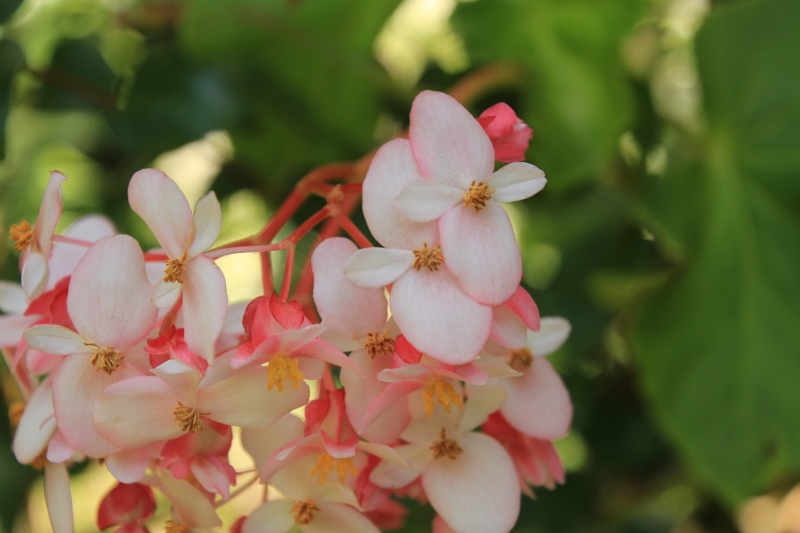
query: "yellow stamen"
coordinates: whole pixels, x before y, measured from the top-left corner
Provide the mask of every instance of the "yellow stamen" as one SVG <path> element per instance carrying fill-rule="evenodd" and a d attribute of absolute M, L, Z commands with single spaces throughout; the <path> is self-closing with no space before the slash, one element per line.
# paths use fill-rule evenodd
<path fill-rule="evenodd" d="M 534 357 L 531 351 L 527 348 L 523 347 L 512 352 L 508 363 L 511 368 L 519 372 L 523 372 L 528 369 L 532 365 Z"/>
<path fill-rule="evenodd" d="M 386 336 L 388 333 L 388 329 L 382 336 L 377 332 L 367 334 L 367 343 L 365 344 L 365 348 L 372 359 L 373 359 L 378 355 L 386 355 L 393 352 L 395 344 L 394 340 Z"/>
<path fill-rule="evenodd" d="M 196 408 L 184 406 L 179 400 L 178 406 L 173 412 L 175 419 L 179 424 L 181 431 L 193 433 L 201 431 L 204 427 L 204 423 L 201 417 L 210 415 L 210 412 L 200 412 Z"/>
<path fill-rule="evenodd" d="M 287 356 L 278 356 L 270 361 L 267 365 L 268 381 L 267 391 L 272 391 L 273 387 L 277 387 L 279 393 L 283 391 L 283 381 L 286 379 L 291 379 L 294 389 L 298 389 L 299 384 L 303 379 L 303 374 L 298 365 L 298 360 Z"/>
<path fill-rule="evenodd" d="M 10 238 L 15 241 L 14 248 L 18 251 L 23 251 L 31 244 L 33 235 L 33 230 L 27 221 L 23 220 L 20 224 L 11 225 L 9 230 Z"/>
<path fill-rule="evenodd" d="M 441 436 L 440 440 L 434 443 L 430 448 L 434 453 L 434 458 L 438 459 L 445 456 L 452 460 L 456 459 L 463 451 L 455 440 L 447 438 L 445 429 L 441 429 Z"/>
<path fill-rule="evenodd" d="M 438 271 L 440 265 L 445 261 L 441 250 L 441 246 L 439 245 L 429 249 L 427 242 L 424 242 L 422 248 L 413 251 L 415 258 L 413 265 L 413 268 L 418 271 L 423 267 L 427 267 L 431 271 Z"/>
<path fill-rule="evenodd" d="M 304 526 L 310 524 L 313 520 L 314 513 L 320 510 L 313 500 L 310 499 L 302 501 L 298 501 L 292 506 L 291 513 L 296 524 Z"/>
<path fill-rule="evenodd" d="M 473 180 L 468 190 L 464 195 L 463 200 L 465 203 L 464 208 L 472 206 L 477 213 L 486 206 L 486 202 L 491 199 L 492 195 L 495 191 L 488 188 L 488 184 L 481 182 L 477 182 Z"/>
<path fill-rule="evenodd" d="M 85 346 L 90 346 L 95 348 L 91 361 L 96 370 L 101 370 L 110 375 L 119 368 L 120 363 L 124 356 L 121 356 L 119 351 L 110 346 L 103 348 L 93 343 L 84 343 Z"/>
<path fill-rule="evenodd" d="M 183 274 L 186 268 L 184 263 L 186 259 L 186 252 L 184 252 L 180 259 L 171 259 L 166 261 L 166 267 L 163 281 L 168 282 L 172 282 L 183 283 Z"/>
<path fill-rule="evenodd" d="M 344 483 L 348 473 L 354 476 L 358 476 L 358 471 L 353 464 L 352 458 L 335 458 L 326 452 L 321 452 L 317 457 L 317 464 L 312 469 L 310 473 L 311 476 L 319 475 L 319 483 L 322 484 L 326 481 L 329 474 L 335 470 L 338 475 L 340 483 Z"/>
<path fill-rule="evenodd" d="M 426 386 L 422 393 L 424 402 L 423 406 L 429 419 L 432 415 L 433 410 L 437 402 L 444 407 L 447 414 L 451 413 L 451 404 L 456 404 L 459 408 L 463 407 L 463 401 L 461 396 L 450 383 L 438 380 Z"/>
<path fill-rule="evenodd" d="M 164 533 L 188 533 L 189 529 L 185 526 L 179 522 L 174 520 L 168 520 L 165 524 Z"/>

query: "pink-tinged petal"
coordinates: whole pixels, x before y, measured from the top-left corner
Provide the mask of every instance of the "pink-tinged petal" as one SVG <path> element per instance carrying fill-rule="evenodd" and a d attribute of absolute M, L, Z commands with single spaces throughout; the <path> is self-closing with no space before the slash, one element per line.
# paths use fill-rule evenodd
<path fill-rule="evenodd" d="M 27 402 L 15 434 L 12 447 L 17 461 L 23 464 L 29 464 L 41 453 L 46 449 L 48 443 L 57 430 L 57 426 L 54 413 L 52 389 L 52 381 L 48 379 L 40 384 Z"/>
<path fill-rule="evenodd" d="M 380 487 L 390 489 L 395 489 L 403 487 L 414 481 L 433 460 L 433 454 L 429 446 L 421 445 L 401 445 L 396 448 L 396 452 L 403 460 L 407 466 L 401 464 L 394 461 L 383 461 L 370 473 L 369 480 Z"/>
<path fill-rule="evenodd" d="M 84 354 L 67 355 L 54 373 L 53 385 L 55 413 L 59 428 L 69 444 L 89 457 L 103 457 L 116 452 L 120 449 L 98 432 L 95 426 L 92 413 L 100 395 L 106 388 L 122 380 L 138 375 L 138 372 L 123 363 L 110 375 L 95 369 L 90 362 L 91 358 Z M 136 410 L 130 408 L 136 403 L 127 403 L 124 408 L 126 414 Z"/>
<path fill-rule="evenodd" d="M 292 352 L 292 357 L 302 357 L 319 360 L 357 373 L 361 373 L 360 369 L 354 365 L 352 361 L 340 350 L 334 346 L 318 339 L 309 342 Z"/>
<path fill-rule="evenodd" d="M 172 359 L 163 363 L 150 371 L 173 388 L 180 396 L 184 398 L 184 402 L 195 404 L 201 377 L 199 372 L 195 369 L 182 361 Z"/>
<path fill-rule="evenodd" d="M 528 292 L 520 285 L 515 292 L 503 305 L 516 314 L 524 323 L 527 328 L 535 332 L 539 331 L 541 324 L 539 311 L 535 302 Z"/>
<path fill-rule="evenodd" d="M 228 304 L 225 279 L 223 273 L 212 260 L 204 256 L 200 255 L 187 262 L 184 274 L 184 304 L 182 310 L 184 320 L 185 340 L 190 349 L 196 354 L 206 357 L 209 363 L 213 362 L 214 355 L 213 348 L 217 337 L 222 328 L 227 310 Z"/>
<path fill-rule="evenodd" d="M 407 364 L 412 365 L 419 363 L 424 354 L 418 350 L 408 341 L 404 335 L 398 335 L 395 340 L 395 353 L 401 360 Z"/>
<path fill-rule="evenodd" d="M 300 527 L 303 533 L 329 533 L 334 531 L 338 532 L 359 533 L 380 533 L 379 529 L 365 516 L 354 508 L 344 504 L 338 503 L 319 503 L 320 511 L 315 513 L 312 521 L 308 524 Z"/>
<path fill-rule="evenodd" d="M 94 408 L 94 422 L 98 431 L 121 448 L 137 448 L 154 442 L 170 440 L 183 434 L 175 417 L 174 412 L 180 402 L 189 407 L 195 407 L 186 404 L 186 399 L 179 395 L 171 386 L 154 376 L 140 376 L 125 380 L 106 388 L 98 398 Z"/>
<path fill-rule="evenodd" d="M 325 329 L 320 335 L 320 339 L 333 345 L 345 352 L 349 352 L 363 348 L 365 344 L 361 335 L 355 334 L 345 322 L 336 315 L 326 315 L 321 324 Z"/>
<path fill-rule="evenodd" d="M 30 299 L 34 299 L 38 296 L 45 290 L 49 276 L 48 258 L 43 254 L 37 251 L 29 251 L 25 258 L 21 273 L 21 284 L 24 292 Z"/>
<path fill-rule="evenodd" d="M 483 111 L 478 120 L 490 138 L 495 150 L 495 157 L 498 161 L 509 163 L 523 160 L 533 134 L 533 130 L 519 118 L 510 106 L 504 103 L 499 103 Z"/>
<path fill-rule="evenodd" d="M 489 377 L 480 365 L 475 364 L 475 362 L 474 362 L 458 366 L 454 372 L 459 381 L 463 381 L 470 384 L 483 385 L 488 381 Z"/>
<path fill-rule="evenodd" d="M 441 244 L 445 259 L 445 263 L 468 295 L 482 304 L 494 306 L 501 304 L 514 294 L 522 277 L 522 264 L 520 252 L 509 217 L 504 208 L 495 202 L 489 202 L 479 213 L 471 209 L 453 208 L 439 219 L 439 227 L 441 234 Z"/>
<path fill-rule="evenodd" d="M 57 282 L 67 276 L 71 275 L 80 260 L 86 253 L 88 247 L 64 242 L 55 242 L 49 259 L 50 273 L 47 285 L 48 290 L 54 288 Z M 100 239 L 116 234 L 116 229 L 111 221 L 102 215 L 87 215 L 76 220 L 62 233 L 66 236 L 88 242 L 95 242 Z"/>
<path fill-rule="evenodd" d="M 187 252 L 187 257 L 191 258 L 205 251 L 213 245 L 220 233 L 222 222 L 222 217 L 220 205 L 213 191 L 205 195 L 197 203 L 193 215 L 194 239 Z"/>
<path fill-rule="evenodd" d="M 162 278 L 158 278 L 152 291 L 151 300 L 153 304 L 159 309 L 169 309 L 173 307 L 178 300 L 182 292 L 183 284 L 176 282 L 165 282 Z M 163 276 L 163 269 L 159 275 L 159 276 Z"/>
<path fill-rule="evenodd" d="M 146 447 L 120 451 L 105 458 L 105 465 L 108 470 L 116 479 L 122 483 L 131 484 L 142 480 L 146 472 L 149 462 L 151 456 L 155 457 L 158 456 L 159 449 L 150 450 Z"/>
<path fill-rule="evenodd" d="M 192 212 L 188 202 L 178 185 L 162 172 L 154 169 L 145 169 L 137 172 L 132 176 L 128 189 L 128 196 L 131 207 L 146 223 L 171 259 L 179 258 L 189 249 L 194 237 Z"/>
<path fill-rule="evenodd" d="M 505 419 L 515 428 L 524 434 L 541 439 L 552 440 L 559 439 L 567 434 L 572 418 L 572 406 L 569 394 L 559 375 L 546 359 L 537 357 L 521 377 L 505 380 L 505 386 L 508 391 L 508 399 L 500 410 Z"/>
<path fill-rule="evenodd" d="M 545 356 L 555 351 L 562 346 L 568 337 L 571 331 L 571 325 L 566 319 L 559 317 L 544 317 L 541 321 L 541 326 L 540 331 L 536 332 L 532 331 L 528 333 L 528 339 L 526 344 L 537 357 Z"/>
<path fill-rule="evenodd" d="M 49 257 L 52 249 L 53 243 L 52 239 L 62 211 L 62 200 L 61 185 L 67 178 L 61 173 L 57 171 L 52 171 L 47 186 L 45 190 L 37 219 L 34 225 L 33 233 L 33 237 L 36 242 L 39 249 L 45 257 Z"/>
<path fill-rule="evenodd" d="M 438 241 L 438 232 L 434 223 L 421 223 L 410 221 L 403 215 L 395 204 L 395 199 L 403 188 L 410 182 L 422 177 L 408 139 L 395 139 L 383 145 L 378 151 L 373 159 L 363 184 L 363 209 L 365 218 L 372 234 L 381 245 L 388 248 L 415 249 L 425 242 L 433 243 Z"/>
<path fill-rule="evenodd" d="M 447 94 L 430 91 L 422 91 L 414 100 L 411 111 L 409 134 L 411 145 L 423 175 L 461 189 L 466 189 L 472 180 L 483 181 L 493 172 L 495 158 L 494 149 L 489 138 L 477 120 L 459 103 Z"/>
<path fill-rule="evenodd" d="M 268 460 L 277 450 L 293 440 L 302 439 L 305 426 L 299 418 L 290 413 L 284 416 L 271 426 L 264 428 L 244 428 L 241 433 L 242 445 L 253 459 L 257 470 L 262 471 Z"/>
<path fill-rule="evenodd" d="M 231 482 L 225 471 L 221 469 L 217 457 L 213 456 L 201 456 L 197 457 L 192 461 L 190 466 L 191 472 L 203 488 L 209 492 L 219 494 L 224 499 L 229 498 Z"/>
<path fill-rule="evenodd" d="M 168 501 L 172 503 L 174 511 L 181 524 L 189 528 L 209 528 L 222 527 L 222 522 L 219 518 L 213 505 L 202 492 L 187 482 L 176 479 L 164 470 L 160 470 L 160 487 Z"/>
<path fill-rule="evenodd" d="M 454 530 L 460 533 L 507 533 L 512 529 L 519 515 L 520 499 L 517 474 L 510 458 L 501 445 L 490 437 L 477 433 L 468 433 L 457 440 L 462 453 L 454 459 L 445 456 L 433 461 L 422 475 L 422 484 L 432 506 Z"/>
<path fill-rule="evenodd" d="M 279 335 L 275 353 L 291 353 L 316 339 L 320 335 L 324 332 L 324 327 L 320 324 L 313 324 L 297 329 L 287 330 Z"/>
<path fill-rule="evenodd" d="M 410 269 L 414 261 L 414 253 L 408 250 L 377 248 L 369 248 L 360 250 L 353 254 L 348 262 L 344 272 L 347 279 L 358 287 L 371 288 L 379 288 L 390 284 Z"/>
<path fill-rule="evenodd" d="M 423 383 L 411 381 L 400 381 L 389 385 L 369 403 L 359 427 L 354 428 L 360 433 L 391 408 L 398 402 L 404 401 L 409 394 L 414 391 L 424 387 Z"/>
<path fill-rule="evenodd" d="M 466 433 L 485 423 L 490 415 L 500 409 L 506 400 L 507 394 L 502 386 L 485 385 L 478 387 L 471 387 L 471 393 L 462 409 L 461 414 L 456 430 L 458 434 Z"/>
<path fill-rule="evenodd" d="M 113 346 L 118 349 L 135 344 L 148 335 L 156 320 L 157 310 L 150 301 L 151 286 L 145 275 L 143 254 L 137 242 L 127 235 L 118 235 L 98 240 L 87 252 L 78 265 L 70 281 L 67 303 L 68 310 L 77 331 L 102 347 Z"/>
<path fill-rule="evenodd" d="M 512 311 L 504 305 L 493 307 L 493 317 L 490 335 L 491 339 L 508 348 L 516 349 L 522 347 L 527 339 L 527 328 L 524 322 Z"/>
<path fill-rule="evenodd" d="M 504 166 L 497 171 L 489 178 L 488 185 L 490 189 L 494 190 L 491 199 L 500 203 L 516 201 L 531 197 L 543 189 L 547 181 L 543 172 L 537 167 L 528 163 L 516 162 Z"/>
<path fill-rule="evenodd" d="M 387 317 L 387 303 L 383 290 L 379 288 L 359 288 L 346 278 L 344 272 L 350 257 L 359 250 L 354 243 L 348 239 L 337 237 L 327 239 L 319 244 L 314 251 L 311 259 L 314 278 L 313 298 L 320 316 L 323 320 L 330 316 L 336 316 L 350 331 L 363 338 L 367 333 L 378 331 L 384 327 Z"/>
<path fill-rule="evenodd" d="M 505 363 L 500 361 L 484 358 L 483 358 L 476 361 L 474 364 L 482 369 L 489 378 L 506 377 L 517 377 L 522 375 L 522 373 L 515 370 Z"/>
<path fill-rule="evenodd" d="M 34 323 L 40 320 L 40 316 L 32 315 L 34 316 L 0 316 L 0 346 L 7 347 L 17 346 L 22 341 L 24 332 Z"/>
<path fill-rule="evenodd" d="M 292 513 L 292 509 L 294 502 L 287 500 L 272 500 L 263 504 L 250 514 L 245 520 L 242 527 L 242 533 L 288 533 L 295 525 Z"/>
<path fill-rule="evenodd" d="M 265 369 L 257 367 L 245 369 L 232 377 L 201 390 L 198 397 L 199 410 L 210 413 L 209 418 L 228 425 L 246 427 L 265 427 L 275 423 L 282 417 L 291 411 L 306 404 L 310 394 L 308 386 L 301 381 L 296 390 L 290 382 L 285 382 L 283 392 L 267 391 L 267 374 Z"/>
<path fill-rule="evenodd" d="M 0 280 L 0 312 L 12 315 L 22 315 L 26 310 L 28 306 L 28 300 L 20 285 Z"/>
<path fill-rule="evenodd" d="M 395 201 L 402 214 L 411 221 L 420 222 L 426 222 L 436 220 L 450 208 L 463 201 L 464 191 L 436 180 L 423 178 L 410 182 L 401 192 Z"/>
<path fill-rule="evenodd" d="M 25 331 L 24 338 L 30 347 L 48 354 L 61 356 L 78 353 L 93 353 L 95 349 L 87 344 L 88 340 L 80 335 L 69 329 L 58 325 L 36 325 Z"/>
<path fill-rule="evenodd" d="M 456 365 L 468 363 L 475 358 L 485 343 L 490 331 L 492 310 L 468 297 L 459 286 L 451 274 L 445 269 L 434 272 L 423 269 L 419 271 L 411 270 L 396 281 L 393 286 L 390 302 L 393 317 L 405 336 L 415 347 L 443 363 Z"/>
<path fill-rule="evenodd" d="M 56 431 L 56 432 L 51 439 L 47 447 L 46 458 L 49 462 L 56 463 L 62 463 L 71 459 L 78 451 L 66 441 L 61 431 Z"/>
<path fill-rule="evenodd" d="M 46 463 L 44 487 L 45 491 L 45 500 L 52 528 L 54 533 L 73 533 L 74 527 L 72 500 L 68 473 L 65 463 Z"/>

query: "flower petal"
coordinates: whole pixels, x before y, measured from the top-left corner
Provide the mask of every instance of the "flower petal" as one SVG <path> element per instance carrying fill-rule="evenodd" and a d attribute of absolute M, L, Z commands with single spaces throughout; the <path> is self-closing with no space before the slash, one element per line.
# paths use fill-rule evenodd
<path fill-rule="evenodd" d="M 367 248 L 355 252 L 350 258 L 344 271 L 347 279 L 358 287 L 371 288 L 383 287 L 392 283 L 412 266 L 414 259 L 413 253 L 408 250 L 379 248 Z"/>
<path fill-rule="evenodd" d="M 52 171 L 45 191 L 43 197 L 39 212 L 33 230 L 33 235 L 39 249 L 45 256 L 49 258 L 53 244 L 53 236 L 61 214 L 62 208 L 62 198 L 61 185 L 67 178 L 60 172 L 56 171 Z"/>
<path fill-rule="evenodd" d="M 54 533 L 72 533 L 74 529 L 73 509 L 68 472 L 65 463 L 49 463 L 45 463 L 45 480 L 44 484 L 46 505 L 52 528 Z"/>
<path fill-rule="evenodd" d="M 294 502 L 287 500 L 272 500 L 263 504 L 253 511 L 245 520 L 242 527 L 242 533 L 287 533 L 294 527 L 295 523 L 292 514 L 292 509 Z"/>
<path fill-rule="evenodd" d="M 172 259 L 180 258 L 189 248 L 193 240 L 194 235 L 191 209 L 185 196 L 176 183 L 161 171 L 153 169 L 145 169 L 137 172 L 131 178 L 128 189 L 128 197 L 131 208 L 144 220 L 168 255 Z"/>
<path fill-rule="evenodd" d="M 405 186 L 397 197 L 395 202 L 404 216 L 410 220 L 417 222 L 427 222 L 437 219 L 449 209 L 462 201 L 464 194 L 462 190 L 433 179 L 417 179 Z"/>
<path fill-rule="evenodd" d="M 573 410 L 569 394 L 560 377 L 546 358 L 535 357 L 532 366 L 526 370 L 522 377 L 506 379 L 504 384 L 508 392 L 508 398 L 499 411 L 514 428 L 525 434 L 539 439 L 552 440 L 558 439 L 566 435 L 571 423 Z"/>
<path fill-rule="evenodd" d="M 413 151 L 423 175 L 432 178 L 460 189 L 466 189 L 472 180 L 483 181 L 494 171 L 494 149 L 488 136 L 478 122 L 463 106 L 450 96 L 441 92 L 423 91 L 415 99 L 412 105 L 410 120 L 409 136 Z"/>
<path fill-rule="evenodd" d="M 501 304 L 514 294 L 522 277 L 522 266 L 521 255 L 509 217 L 504 208 L 495 202 L 490 201 L 479 213 L 471 209 L 451 209 L 439 219 L 442 249 L 447 267 L 456 277 L 466 293 L 472 298 L 483 304 L 494 306 Z"/>
<path fill-rule="evenodd" d="M 462 453 L 453 460 L 444 457 L 434 460 L 422 475 L 422 485 L 433 507 L 452 528 L 460 533 L 507 533 L 512 529 L 518 517 L 520 506 L 520 498 L 517 473 L 509 456 L 500 444 L 489 436 L 478 433 L 468 433 L 457 440 Z"/>
<path fill-rule="evenodd" d="M 213 361 L 214 355 L 214 343 L 222 328 L 227 310 L 228 302 L 225 279 L 223 274 L 214 261 L 203 255 L 199 255 L 187 262 L 184 277 L 184 304 L 182 310 L 184 320 L 185 338 L 187 344 L 194 353 L 206 357 L 209 363 Z"/>
<path fill-rule="evenodd" d="M 135 344 L 147 336 L 154 324 L 157 316 L 157 310 L 150 301 L 151 286 L 145 274 L 143 253 L 137 242 L 127 235 L 117 235 L 99 240 L 87 252 L 76 268 L 70 281 L 67 302 L 68 311 L 77 331 L 102 347 L 113 346 L 118 349 Z"/>
<path fill-rule="evenodd" d="M 34 323 L 40 320 L 40 316 L 33 315 L 31 316 L 14 315 L 10 316 L 0 316 L 0 346 L 7 347 L 17 346 L 22 341 L 24 332 Z"/>
<path fill-rule="evenodd" d="M 411 270 L 394 282 L 390 302 L 393 317 L 403 333 L 413 346 L 444 363 L 456 365 L 468 363 L 474 359 L 488 338 L 492 317 L 492 310 L 468 297 L 459 286 L 451 274 L 445 269 L 434 272 L 423 269 L 419 271 Z"/>
<path fill-rule="evenodd" d="M 87 339 L 65 327 L 57 325 L 36 325 L 25 331 L 24 336 L 27 342 L 30 347 L 51 355 L 67 355 L 77 353 L 92 353 L 95 349 L 87 344 Z"/>
<path fill-rule="evenodd" d="M 87 247 L 66 242 L 55 242 L 49 259 L 50 273 L 47 285 L 48 290 L 54 288 L 57 282 L 67 276 L 71 275 L 82 257 L 86 254 Z M 92 243 L 102 238 L 116 234 L 116 230 L 112 222 L 103 215 L 86 215 L 73 222 L 63 233 L 66 236 Z"/>
<path fill-rule="evenodd" d="M 489 179 L 488 184 L 489 188 L 495 190 L 491 198 L 500 203 L 516 201 L 530 197 L 542 190 L 547 182 L 543 172 L 537 167 L 528 163 L 520 162 L 515 162 L 504 166 L 494 173 Z"/>
<path fill-rule="evenodd" d="M 205 251 L 213 245 L 220 233 L 222 222 L 222 217 L 220 205 L 213 190 L 201 198 L 197 203 L 192 217 L 194 230 L 194 239 L 186 254 L 189 258 L 193 257 Z"/>
<path fill-rule="evenodd" d="M 36 251 L 30 251 L 26 254 L 21 273 L 21 283 L 23 290 L 29 299 L 33 300 L 43 292 L 47 284 L 49 273 L 48 258 L 43 254 Z"/>
<path fill-rule="evenodd" d="M 13 451 L 18 462 L 25 464 L 29 464 L 41 453 L 46 449 L 48 443 L 57 430 L 53 404 L 52 380 L 47 379 L 38 386 L 26 405 L 14 435 L 13 446 Z"/>
<path fill-rule="evenodd" d="M 380 530 L 365 516 L 354 508 L 344 504 L 338 503 L 319 503 L 320 511 L 314 514 L 313 520 L 309 524 L 302 526 L 303 533 L 329 533 L 335 531 L 353 533 L 380 533 Z"/>
<path fill-rule="evenodd" d="M 392 461 L 383 461 L 370 473 L 369 480 L 373 483 L 383 488 L 394 489 L 403 487 L 414 481 L 432 461 L 433 455 L 429 446 L 410 444 L 396 447 L 395 450 L 408 466 Z"/>
<path fill-rule="evenodd" d="M 0 281 L 0 312 L 13 315 L 22 315 L 28 307 L 28 300 L 21 286 L 17 284 L 5 281 Z"/>
<path fill-rule="evenodd" d="M 373 159 L 363 184 L 363 209 L 365 218 L 372 234 L 379 243 L 388 248 L 401 248 L 411 250 L 417 248 L 424 242 L 438 242 L 438 232 L 434 223 L 419 223 L 407 220 L 395 204 L 395 199 L 406 184 L 421 177 L 410 143 L 405 139 L 395 139 L 383 145 L 378 151 Z"/>
<path fill-rule="evenodd" d="M 534 355 L 539 356 L 545 356 L 555 351 L 562 346 L 568 337 L 571 331 L 571 325 L 567 320 L 561 317 L 545 317 L 541 319 L 541 327 L 539 332 L 529 331 L 526 345 L 530 348 Z"/>
<path fill-rule="evenodd" d="M 527 328 L 522 320 L 512 311 L 504 305 L 493 307 L 493 317 L 490 338 L 502 345 L 508 348 L 519 348 L 523 346 L 527 338 Z"/>

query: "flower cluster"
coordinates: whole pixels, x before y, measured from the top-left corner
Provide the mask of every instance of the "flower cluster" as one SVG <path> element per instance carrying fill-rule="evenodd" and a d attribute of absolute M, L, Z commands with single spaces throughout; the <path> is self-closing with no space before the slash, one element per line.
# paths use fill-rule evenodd
<path fill-rule="evenodd" d="M 134 173 L 128 188 L 129 204 L 153 232 L 161 247 L 144 253 L 133 237 L 120 235 L 103 216 L 84 217 L 56 236 L 64 175 L 53 171 L 36 223 L 12 225 L 11 236 L 21 254 L 22 285 L 0 285 L 0 346 L 25 402 L 11 411 L 16 430 L 13 449 L 18 461 L 44 469 L 47 505 L 55 532 L 72 531 L 72 510 L 67 466 L 86 459 L 99 459 L 120 483 L 99 503 L 98 528 L 143 532 L 156 508 L 153 489 L 163 493 L 172 506 L 167 532 L 210 531 L 223 526 L 216 509 L 255 481 L 271 486 L 274 495 L 231 526 L 232 531 L 372 532 L 401 526 L 405 515 L 402 497 L 430 503 L 437 513 L 435 531 L 502 533 L 511 530 L 519 513 L 520 493 L 533 496 L 531 487 L 562 484 L 565 472 L 551 442 L 566 435 L 573 415 L 568 392 L 546 357 L 564 343 L 571 327 L 563 318 L 540 318 L 536 303 L 520 285 L 523 264 L 509 217 L 500 203 L 526 199 L 545 187 L 544 173 L 522 160 L 532 133 L 504 103 L 492 107 L 477 120 L 447 94 L 425 91 L 414 100 L 408 136 L 390 141 L 377 151 L 364 177 L 354 167 L 333 167 L 305 179 L 258 237 L 212 249 L 221 229 L 221 206 L 211 192 L 192 208 L 174 181 L 152 168 Z M 225 278 L 214 261 L 225 254 L 262 252 L 265 294 L 244 305 L 229 305 Z M 290 288 L 295 245 L 304 234 L 324 221 L 306 276 L 292 294 Z M 279 243 L 272 240 L 307 194 L 324 195 L 328 204 Z M 253 458 L 252 476 L 244 484 L 228 459 L 235 438 Z M 347 216 L 360 192 L 369 232 L 382 247 L 373 247 Z M 268 252 L 286 252 L 286 274 L 279 292 L 273 291 Z M 335 237 L 341 228 L 353 238 Z M 495 171 L 495 161 L 511 162 Z"/>

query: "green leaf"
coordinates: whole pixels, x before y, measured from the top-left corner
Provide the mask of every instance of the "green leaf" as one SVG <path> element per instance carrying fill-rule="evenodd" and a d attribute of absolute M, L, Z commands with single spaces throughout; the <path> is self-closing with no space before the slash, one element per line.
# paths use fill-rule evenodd
<path fill-rule="evenodd" d="M 638 0 L 498 0 L 491 2 L 485 0 L 459 5 L 454 17 L 454 24 L 466 41 L 471 58 L 476 62 L 504 60 L 521 64 L 528 68 L 522 114 L 536 132 L 530 157 L 551 176 L 557 177 L 548 186 L 563 187 L 591 178 L 602 169 L 616 152 L 617 139 L 630 126 L 633 119 L 632 95 L 620 57 L 621 42 L 642 14 L 644 3 Z"/>
<path fill-rule="evenodd" d="M 790 0 L 768 0 L 738 5 L 712 13 L 697 39 L 697 53 L 709 126 L 706 138 L 693 144 L 701 147 L 695 157 L 672 168 L 665 178 L 651 188 L 648 203 L 660 226 L 682 245 L 686 268 L 646 306 L 633 333 L 642 379 L 657 415 L 697 474 L 733 503 L 759 490 L 777 474 L 800 467 L 800 373 L 798 307 L 800 300 L 800 220 L 797 208 L 800 203 L 800 108 L 796 94 L 800 73 L 800 37 L 795 24 L 800 18 L 800 4 Z M 742 39 L 744 35 L 758 35 L 759 39 Z"/>

